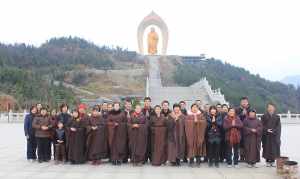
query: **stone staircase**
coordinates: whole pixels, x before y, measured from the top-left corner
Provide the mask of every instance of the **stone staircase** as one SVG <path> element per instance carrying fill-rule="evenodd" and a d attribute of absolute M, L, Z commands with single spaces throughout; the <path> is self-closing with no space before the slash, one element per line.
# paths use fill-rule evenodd
<path fill-rule="evenodd" d="M 149 72 L 147 80 L 147 90 L 146 94 L 151 97 L 153 105 L 159 104 L 164 100 L 168 100 L 171 105 L 178 102 L 182 100 L 186 101 L 189 107 L 195 100 L 199 99 L 205 104 L 216 104 L 214 103 L 228 104 L 223 96 L 220 92 L 220 90 L 212 90 L 208 82 L 205 78 L 188 87 L 166 87 L 162 86 L 160 74 L 159 60 L 162 56 L 146 56 L 149 66 Z"/>

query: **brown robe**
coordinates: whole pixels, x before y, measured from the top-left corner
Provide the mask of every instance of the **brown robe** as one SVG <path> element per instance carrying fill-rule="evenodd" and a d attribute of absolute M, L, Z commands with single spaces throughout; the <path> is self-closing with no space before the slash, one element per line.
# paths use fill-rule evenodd
<path fill-rule="evenodd" d="M 151 151 L 152 157 L 151 159 L 152 165 L 160 165 L 166 162 L 167 158 L 167 118 L 162 115 L 159 117 L 156 115 L 152 115 L 150 118 L 151 139 Z"/>
<path fill-rule="evenodd" d="M 255 163 L 260 161 L 261 140 L 262 132 L 262 126 L 261 121 L 255 118 L 256 119 L 251 119 L 247 118 L 249 119 L 245 119 L 243 123 L 244 144 L 245 156 L 246 162 L 251 163 Z M 256 129 L 257 132 L 252 132 L 251 129 Z"/>
<path fill-rule="evenodd" d="M 73 119 L 70 123 L 67 130 L 69 131 L 68 134 L 69 135 L 68 140 L 69 140 L 68 145 L 68 158 L 71 162 L 76 164 L 83 163 L 85 162 L 86 158 L 86 133 L 87 121 L 85 120 L 79 120 Z M 75 128 L 77 130 L 75 131 L 71 131 L 71 128 Z"/>
<path fill-rule="evenodd" d="M 114 110 L 109 113 L 107 121 L 108 131 L 108 140 L 110 152 L 110 159 L 113 161 L 120 161 L 126 158 L 128 149 L 127 148 L 127 119 L 125 115 L 122 111 L 114 111 Z"/>
<path fill-rule="evenodd" d="M 187 146 L 187 158 L 190 158 L 202 156 L 206 156 L 206 146 L 205 137 L 207 125 L 207 122 L 205 118 L 201 113 L 196 114 L 196 115 L 189 113 L 186 120 L 185 121 L 185 127 Z"/>
<path fill-rule="evenodd" d="M 281 139 L 280 141 L 281 135 L 281 126 L 280 117 L 276 114 L 271 115 L 267 113 L 268 114 L 264 114 L 261 119 L 263 127 L 262 145 L 263 149 L 263 156 L 264 158 L 269 160 L 273 160 L 279 157 L 280 155 L 280 151 Z M 273 133 L 271 133 L 267 132 L 268 129 L 272 129 L 273 131 Z"/>
<path fill-rule="evenodd" d="M 176 162 L 176 159 L 184 159 L 185 155 L 186 143 L 185 133 L 185 129 L 184 124 L 185 126 L 185 120 L 186 116 L 182 114 L 176 119 L 175 114 L 174 116 L 172 112 L 168 117 L 167 124 L 167 143 L 168 147 L 167 151 L 168 159 L 169 162 Z"/>
<path fill-rule="evenodd" d="M 106 122 L 102 116 L 92 117 L 94 116 L 90 117 L 88 121 L 87 132 L 87 154 L 88 160 L 98 160 L 100 159 L 107 158 L 108 152 L 107 130 Z M 92 129 L 92 127 L 97 127 L 96 131 Z"/>
<path fill-rule="evenodd" d="M 133 163 L 137 163 L 144 162 L 147 149 L 148 137 L 148 120 L 147 120 L 145 115 L 141 112 L 140 114 L 132 113 L 131 118 L 128 122 L 128 123 L 129 144 L 131 160 Z M 136 128 L 133 127 L 134 124 L 138 124 L 138 127 Z"/>

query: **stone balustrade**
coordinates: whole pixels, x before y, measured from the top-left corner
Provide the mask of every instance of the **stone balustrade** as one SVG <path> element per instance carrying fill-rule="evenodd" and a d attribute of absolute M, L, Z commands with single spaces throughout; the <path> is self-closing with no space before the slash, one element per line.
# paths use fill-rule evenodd
<path fill-rule="evenodd" d="M 0 123 L 12 123 L 23 122 L 25 118 L 26 114 L 28 114 L 28 113 L 25 109 L 24 112 L 11 112 L 13 111 L 7 112 L 0 112 Z M 289 113 L 285 113 L 277 114 L 280 116 L 282 124 L 300 124 L 300 114 L 293 113 L 287 112 Z M 262 118 L 260 117 L 264 114 L 257 114 L 258 118 Z"/>

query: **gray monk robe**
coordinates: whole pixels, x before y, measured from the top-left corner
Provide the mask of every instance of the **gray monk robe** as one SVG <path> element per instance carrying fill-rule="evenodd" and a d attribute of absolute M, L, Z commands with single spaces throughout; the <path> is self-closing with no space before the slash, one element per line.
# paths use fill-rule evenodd
<path fill-rule="evenodd" d="M 246 162 L 254 164 L 255 163 L 260 161 L 261 140 L 262 132 L 262 126 L 261 121 L 260 121 L 256 118 L 247 118 L 247 119 L 243 121 L 244 126 L 243 128 L 244 140 L 244 144 L 245 156 Z M 255 131 L 257 132 L 250 131 L 253 129 L 257 130 Z"/>
<path fill-rule="evenodd" d="M 119 110 L 120 111 L 114 111 L 114 110 L 109 113 L 107 120 L 108 134 L 108 140 L 110 152 L 110 159 L 113 161 L 120 161 L 127 157 L 128 150 L 127 147 L 127 119 L 124 113 Z"/>
<path fill-rule="evenodd" d="M 280 151 L 281 139 L 280 141 L 281 133 L 281 126 L 280 117 L 276 114 L 271 115 L 268 113 L 267 113 L 263 115 L 261 119 L 263 127 L 262 145 L 263 149 L 263 156 L 264 158 L 269 160 L 273 160 L 280 156 Z M 271 129 L 274 132 L 270 133 L 266 130 Z"/>
<path fill-rule="evenodd" d="M 138 114 L 134 112 L 131 116 L 130 120 L 128 122 L 129 145 L 129 146 L 131 154 L 131 161 L 134 163 L 139 163 L 144 162 L 146 154 L 147 149 L 148 137 L 148 121 L 142 112 Z M 137 127 L 134 126 L 137 125 Z"/>
<path fill-rule="evenodd" d="M 109 157 L 108 156 L 108 150 L 107 129 L 106 122 L 102 116 L 97 116 L 93 117 L 93 116 L 89 118 L 87 128 L 87 154 L 88 160 L 97 160 L 105 158 Z M 97 127 L 95 130 L 91 128 L 93 127 Z"/>
<path fill-rule="evenodd" d="M 77 119 L 73 119 L 70 123 L 68 128 L 69 134 L 69 138 L 68 154 L 68 158 L 71 162 L 75 164 L 84 163 L 86 160 L 86 129 L 87 121 L 79 118 Z M 71 128 L 75 128 L 77 130 L 75 131 L 71 131 Z"/>

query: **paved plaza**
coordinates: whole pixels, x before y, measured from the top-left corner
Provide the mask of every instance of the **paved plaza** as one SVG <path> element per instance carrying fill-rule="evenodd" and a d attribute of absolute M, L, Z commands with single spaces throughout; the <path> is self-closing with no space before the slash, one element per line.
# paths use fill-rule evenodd
<path fill-rule="evenodd" d="M 184 179 L 202 178 L 209 179 L 271 179 L 281 178 L 277 176 L 275 168 L 266 168 L 263 163 L 258 164 L 259 168 L 251 169 L 247 168 L 245 164 L 240 164 L 240 168 L 227 168 L 226 165 L 221 165 L 219 169 L 213 168 L 209 168 L 205 163 L 199 168 L 191 168 L 186 165 L 179 167 L 164 166 L 162 167 L 154 167 L 149 164 L 141 167 L 133 167 L 132 165 L 128 164 L 120 166 L 112 166 L 111 164 L 105 163 L 99 166 L 93 166 L 88 164 L 82 165 L 71 165 L 67 164 L 63 165 L 54 165 L 54 162 L 38 164 L 37 162 L 33 163 L 28 162 L 25 158 L 26 141 L 23 132 L 23 125 L 20 123 L 6 124 L 8 123 L 0 123 L 0 139 L 1 143 L 0 148 L 0 179 L 29 179 L 41 178 L 50 179 L 67 178 L 74 179 L 78 178 L 93 179 L 103 178 L 104 179 L 115 179 L 119 178 L 126 179 L 160 179 L 164 178 L 173 179 L 173 178 Z M 295 160 L 300 159 L 299 154 L 297 154 L 297 146 L 299 145 L 292 141 L 288 147 L 287 142 L 283 142 L 283 153 L 290 156 Z M 300 129 L 300 125 L 298 126 L 284 126 L 282 140 L 284 141 L 296 139 L 297 135 L 296 132 Z"/>

